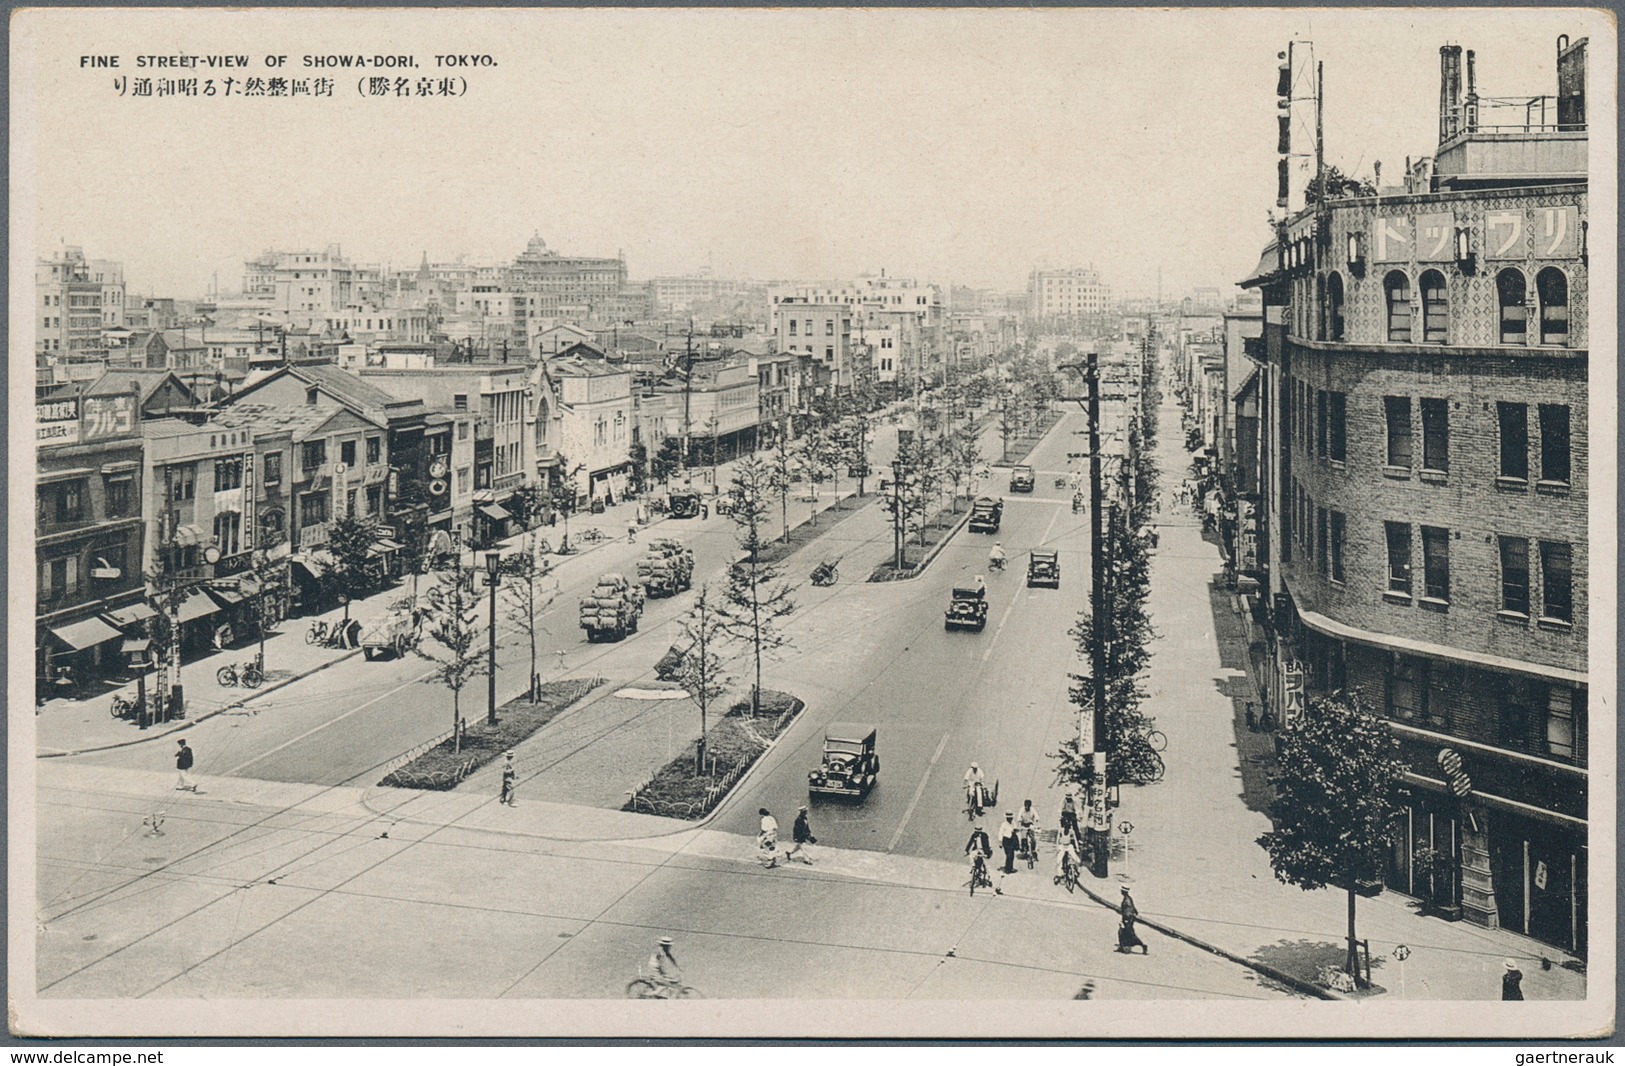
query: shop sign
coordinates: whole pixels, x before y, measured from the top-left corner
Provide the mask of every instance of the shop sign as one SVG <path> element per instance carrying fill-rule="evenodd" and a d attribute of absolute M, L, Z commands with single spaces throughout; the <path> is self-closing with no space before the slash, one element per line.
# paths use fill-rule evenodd
<path fill-rule="evenodd" d="M 135 406 L 133 396 L 118 395 L 107 397 L 87 397 L 84 401 L 83 439 L 88 442 L 100 439 L 133 434 L 135 430 Z"/>
<path fill-rule="evenodd" d="M 1294 661 L 1289 663 L 1283 661 L 1281 712 L 1281 725 L 1284 730 L 1292 730 L 1300 724 L 1305 711 L 1305 672 L 1301 662 Z"/>
<path fill-rule="evenodd" d="M 1089 829 L 1103 832 L 1108 829 L 1107 814 L 1107 790 L 1106 785 L 1107 759 L 1105 753 L 1096 753 L 1091 756 L 1093 771 L 1093 781 L 1090 792 Z"/>
<path fill-rule="evenodd" d="M 37 442 L 57 442 L 76 441 L 79 437 L 79 399 L 75 397 L 68 399 L 36 404 Z"/>
<path fill-rule="evenodd" d="M 1452 262 L 1456 259 L 1454 215 L 1448 212 L 1420 214 L 1416 217 L 1416 230 L 1417 238 L 1416 259 L 1420 262 Z"/>

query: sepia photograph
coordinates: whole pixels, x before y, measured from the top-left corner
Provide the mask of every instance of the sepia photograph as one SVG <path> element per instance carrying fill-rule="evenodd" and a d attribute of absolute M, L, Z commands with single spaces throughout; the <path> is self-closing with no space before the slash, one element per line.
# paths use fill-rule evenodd
<path fill-rule="evenodd" d="M 1615 1030 L 1617 193 L 1616 22 L 1589 8 L 38 8 L 14 10 L 10 23 L 8 1006 L 13 1038 L 115 1038 L 1380 1039 L 1599 1039 Z"/>

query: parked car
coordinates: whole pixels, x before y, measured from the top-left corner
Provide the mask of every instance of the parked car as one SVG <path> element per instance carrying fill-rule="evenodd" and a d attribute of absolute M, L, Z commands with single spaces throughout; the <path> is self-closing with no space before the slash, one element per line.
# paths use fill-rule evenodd
<path fill-rule="evenodd" d="M 1060 584 L 1060 569 L 1058 552 L 1053 550 L 1033 550 L 1030 554 L 1026 584 L 1028 588 L 1042 586 L 1059 589 Z"/>
<path fill-rule="evenodd" d="M 877 731 L 875 725 L 837 722 L 830 724 L 826 731 L 821 766 L 808 774 L 810 796 L 834 796 L 862 799 L 877 785 L 879 762 L 876 752 Z"/>
<path fill-rule="evenodd" d="M 1012 492 L 1030 493 L 1034 490 L 1035 480 L 1035 474 L 1033 468 L 1028 465 L 1017 465 L 1012 468 L 1009 487 Z"/>
<path fill-rule="evenodd" d="M 976 498 L 973 503 L 968 525 L 972 533 L 995 533 L 999 531 L 1002 518 L 1002 501 L 986 496 Z"/>
<path fill-rule="evenodd" d="M 985 628 L 988 609 L 984 589 L 977 587 L 955 587 L 952 591 L 949 605 L 945 615 L 945 630 L 951 630 L 955 628 L 971 628 L 979 632 Z"/>
<path fill-rule="evenodd" d="M 668 514 L 673 518 L 689 518 L 699 516 L 701 511 L 701 498 L 697 492 L 689 491 L 675 491 L 670 494 L 668 502 Z"/>

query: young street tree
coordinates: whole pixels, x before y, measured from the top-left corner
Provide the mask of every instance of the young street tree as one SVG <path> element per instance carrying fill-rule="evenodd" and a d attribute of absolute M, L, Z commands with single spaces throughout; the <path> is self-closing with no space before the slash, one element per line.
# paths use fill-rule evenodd
<path fill-rule="evenodd" d="M 1305 715 L 1297 727 L 1284 733 L 1276 798 L 1269 807 L 1274 829 L 1257 839 L 1268 854 L 1277 879 L 1309 891 L 1335 885 L 1347 892 L 1347 948 L 1345 971 L 1359 982 L 1356 930 L 1357 882 L 1377 875 L 1397 816 L 1403 811 L 1397 796 L 1398 781 L 1407 768 L 1400 758 L 1397 740 L 1381 720 L 1350 693 L 1310 698 Z"/>
<path fill-rule="evenodd" d="M 682 459 L 682 443 L 679 437 L 665 437 L 650 460 L 650 474 L 653 481 L 658 483 L 664 488 L 668 487 L 671 477 L 680 470 Z"/>
<path fill-rule="evenodd" d="M 769 468 L 770 486 L 779 498 L 781 514 L 781 539 L 787 544 L 790 539 L 790 529 L 788 523 L 788 502 L 793 484 L 796 477 L 796 464 L 794 460 L 794 453 L 790 451 L 786 433 L 780 433 L 777 446 L 766 461 Z"/>
<path fill-rule="evenodd" d="M 538 635 L 548 631 L 538 618 L 538 612 L 546 610 L 557 597 L 559 586 L 557 580 L 550 580 L 552 572 L 549 562 L 537 554 L 532 543 L 527 551 L 504 558 L 502 565 L 502 573 L 507 579 L 499 586 L 507 615 L 528 639 L 530 652 L 529 697 L 533 705 L 539 697 L 540 680 L 538 668 Z"/>
<path fill-rule="evenodd" d="M 344 630 L 347 640 L 350 620 L 350 601 L 371 591 L 376 583 L 375 558 L 370 551 L 378 540 L 377 525 L 372 521 L 347 515 L 332 522 L 327 549 L 334 560 L 329 572 L 334 589 L 338 592 L 344 608 Z"/>
<path fill-rule="evenodd" d="M 961 485 L 965 486 L 967 490 L 975 478 L 981 459 L 979 433 L 972 425 L 966 424 L 951 431 L 943 440 L 942 452 L 945 470 L 951 481 L 953 492 L 953 507 L 957 510 Z"/>
<path fill-rule="evenodd" d="M 550 500 L 554 509 L 563 518 L 563 533 L 560 549 L 561 554 L 569 549 L 569 516 L 575 512 L 577 503 L 576 476 L 583 468 L 583 464 L 578 464 L 572 467 L 566 457 L 560 454 L 556 477 L 549 489 Z"/>
<path fill-rule="evenodd" d="M 722 630 L 722 619 L 708 600 L 708 588 L 702 585 L 694 604 L 680 624 L 689 646 L 676 668 L 676 678 L 700 709 L 700 733 L 696 750 L 695 777 L 704 774 L 709 707 L 711 703 L 725 692 L 730 681 L 717 650 L 726 637 Z"/>
<path fill-rule="evenodd" d="M 763 656 L 790 643 L 778 621 L 794 611 L 793 588 L 782 580 L 782 571 L 760 561 L 773 478 L 769 467 L 752 454 L 738 464 L 731 485 L 736 507 L 731 515 L 739 545 L 749 554 L 747 559 L 732 566 L 721 612 L 723 634 L 749 647 L 753 656 L 752 716 L 759 714 Z"/>
<path fill-rule="evenodd" d="M 478 619 L 478 599 L 470 586 L 472 571 L 463 569 L 460 564 L 450 571 L 437 574 L 436 583 L 423 595 L 421 607 L 432 643 L 420 642 L 415 645 L 415 653 L 435 664 L 432 678 L 452 691 L 454 751 L 460 752 L 464 721 L 460 712 L 460 694 L 469 681 L 484 673 L 488 662 L 480 643 L 483 628 Z"/>

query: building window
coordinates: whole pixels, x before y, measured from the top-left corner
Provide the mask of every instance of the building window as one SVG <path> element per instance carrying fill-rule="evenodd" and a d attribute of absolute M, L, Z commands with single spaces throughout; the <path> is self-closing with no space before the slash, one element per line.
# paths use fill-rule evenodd
<path fill-rule="evenodd" d="M 1548 754 L 1560 758 L 1573 759 L 1575 752 L 1575 690 L 1565 686 L 1554 685 L 1549 688 L 1546 711 L 1545 747 Z"/>
<path fill-rule="evenodd" d="M 1528 445 L 1527 404 L 1498 401 L 1497 408 L 1499 428 L 1499 477 L 1526 481 L 1528 476 Z"/>
<path fill-rule="evenodd" d="M 302 530 L 328 521 L 330 510 L 330 493 L 323 491 L 304 494 L 300 498 L 300 526 Z"/>
<path fill-rule="evenodd" d="M 41 600 L 59 599 L 77 592 L 79 588 L 79 561 L 77 557 L 68 557 L 42 562 L 37 598 Z"/>
<path fill-rule="evenodd" d="M 196 471 L 194 463 L 171 467 L 170 482 L 172 489 L 172 498 L 175 502 L 195 499 L 195 489 Z"/>
<path fill-rule="evenodd" d="M 1547 267 L 1536 276 L 1536 286 L 1540 307 L 1540 343 L 1544 345 L 1567 345 L 1569 340 L 1569 306 L 1567 278 L 1562 271 L 1554 267 Z"/>
<path fill-rule="evenodd" d="M 1322 575 L 1329 575 L 1330 571 L 1329 562 L 1329 555 L 1328 512 L 1326 508 L 1321 507 L 1316 509 L 1316 521 L 1317 559 L 1318 567 Z"/>
<path fill-rule="evenodd" d="M 1428 676 L 1428 661 L 1405 656 L 1395 656 L 1387 677 L 1386 696 L 1388 717 L 1409 721 L 1427 718 Z"/>
<path fill-rule="evenodd" d="M 1423 309 L 1423 343 L 1445 344 L 1448 338 L 1448 298 L 1445 278 L 1439 271 L 1431 270 L 1423 273 L 1419 280 Z"/>
<path fill-rule="evenodd" d="M 265 454 L 263 463 L 264 475 L 264 482 L 266 487 L 280 484 L 282 477 L 282 452 L 273 452 Z"/>
<path fill-rule="evenodd" d="M 213 525 L 215 544 L 223 556 L 232 556 L 241 552 L 241 514 L 233 510 L 216 514 Z"/>
<path fill-rule="evenodd" d="M 1327 412 L 1329 443 L 1329 457 L 1332 461 L 1341 462 L 1346 460 L 1346 394 L 1339 392 L 1329 392 L 1327 396 Z"/>
<path fill-rule="evenodd" d="M 1326 458 L 1328 454 L 1328 429 L 1328 394 L 1323 391 L 1317 390 L 1316 397 L 1317 454 L 1319 458 Z"/>
<path fill-rule="evenodd" d="M 58 485 L 55 494 L 55 521 L 59 523 L 76 522 L 84 519 L 84 502 L 85 496 L 84 481 L 69 481 Z"/>
<path fill-rule="evenodd" d="M 215 492 L 241 488 L 243 475 L 243 461 L 240 457 L 215 460 Z"/>
<path fill-rule="evenodd" d="M 302 468 L 307 472 L 322 465 L 326 462 L 326 440 L 305 441 L 302 446 Z"/>
<path fill-rule="evenodd" d="M 465 393 L 456 393 L 453 397 L 453 409 L 459 411 L 468 411 L 468 395 Z"/>
<path fill-rule="evenodd" d="M 346 440 L 341 442 L 340 447 L 340 461 L 349 468 L 353 469 L 356 464 L 356 456 L 357 452 L 356 441 L 352 440 Z"/>
<path fill-rule="evenodd" d="M 1411 409 L 1409 397 L 1384 397 L 1387 431 L 1387 464 L 1393 467 L 1410 468 L 1412 461 L 1412 442 Z"/>
<path fill-rule="evenodd" d="M 827 336 L 835 336 L 835 323 L 834 319 L 827 319 L 825 322 L 826 327 L 825 334 Z"/>
<path fill-rule="evenodd" d="M 1501 610 L 1524 616 L 1529 614 L 1529 598 L 1528 539 L 1520 537 L 1502 536 L 1498 538 L 1501 573 Z"/>
<path fill-rule="evenodd" d="M 794 337 L 798 335 L 798 320 L 792 318 L 788 320 L 789 328 L 788 335 Z"/>
<path fill-rule="evenodd" d="M 1538 406 L 1541 435 L 1541 481 L 1567 484 L 1570 479 L 1570 408 L 1566 405 L 1542 404 Z"/>
<path fill-rule="evenodd" d="M 1423 526 L 1421 532 L 1424 560 L 1424 594 L 1427 599 L 1448 602 L 1450 590 L 1449 577 L 1449 545 L 1450 535 L 1447 529 Z"/>
<path fill-rule="evenodd" d="M 1385 522 L 1387 549 L 1388 571 L 1388 592 L 1409 596 L 1412 592 L 1411 569 L 1411 527 L 1404 523 Z"/>
<path fill-rule="evenodd" d="M 1333 581 L 1343 582 L 1345 578 L 1343 559 L 1345 528 L 1345 514 L 1334 510 L 1329 513 L 1330 555 L 1330 576 Z"/>
<path fill-rule="evenodd" d="M 349 489 L 346 493 L 345 502 L 345 515 L 348 517 L 358 517 L 357 506 L 357 490 L 353 489 Z"/>
<path fill-rule="evenodd" d="M 367 512 L 374 516 L 382 517 L 382 491 L 383 487 L 380 483 L 366 487 Z"/>
<path fill-rule="evenodd" d="M 1328 276 L 1326 291 L 1328 340 L 1341 342 L 1344 338 L 1344 284 L 1340 274 L 1335 271 Z"/>
<path fill-rule="evenodd" d="M 124 517 L 130 513 L 132 492 L 133 474 L 109 476 L 104 483 L 104 506 L 106 518 Z"/>
<path fill-rule="evenodd" d="M 1539 545 L 1542 574 L 1542 595 L 1541 618 L 1571 623 L 1573 619 L 1572 598 L 1571 547 L 1568 543 L 1541 541 Z"/>
<path fill-rule="evenodd" d="M 1412 317 L 1409 282 L 1407 275 L 1400 271 L 1391 271 L 1383 280 L 1387 311 L 1387 332 L 1389 342 L 1409 343 L 1412 339 Z"/>
<path fill-rule="evenodd" d="M 469 492 L 470 468 L 465 467 L 457 470 L 456 474 L 457 492 L 460 495 L 465 495 Z"/>
<path fill-rule="evenodd" d="M 1523 273 L 1519 270 L 1510 268 L 1500 272 L 1496 279 L 1500 324 L 1499 335 L 1501 345 L 1526 345 L 1527 333 L 1526 283 Z"/>
<path fill-rule="evenodd" d="M 376 465 L 380 463 L 381 459 L 381 438 L 375 436 L 367 437 L 366 444 L 366 462 L 370 465 Z"/>
<path fill-rule="evenodd" d="M 1423 469 L 1440 472 L 1448 472 L 1449 434 L 1448 400 L 1435 398 L 1423 398 L 1420 403 L 1423 432 Z"/>

